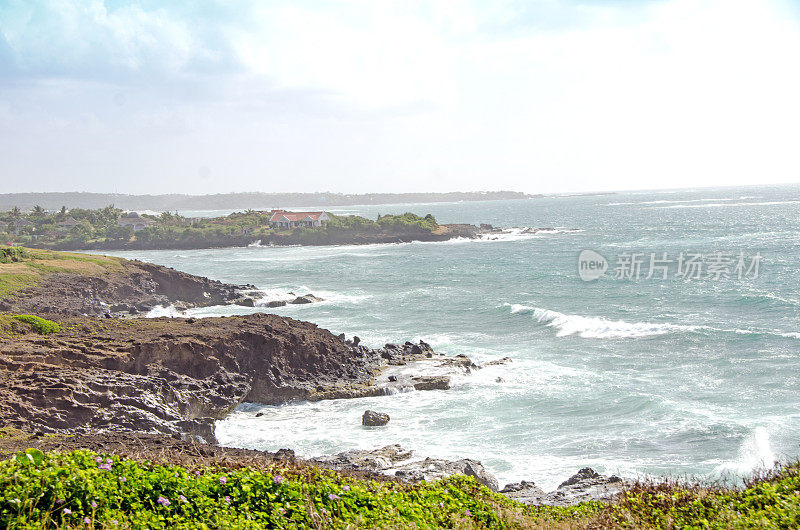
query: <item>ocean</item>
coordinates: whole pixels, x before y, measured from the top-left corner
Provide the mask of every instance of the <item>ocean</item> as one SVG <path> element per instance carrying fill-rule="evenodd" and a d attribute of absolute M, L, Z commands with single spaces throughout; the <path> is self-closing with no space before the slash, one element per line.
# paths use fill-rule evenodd
<path fill-rule="evenodd" d="M 488 367 L 456 379 L 451 390 L 403 393 L 382 397 L 270 406 L 246 404 L 216 426 L 222 445 L 272 450 L 292 447 L 300 457 L 328 454 L 352 448 L 371 449 L 398 442 L 419 456 L 480 459 L 502 484 L 525 479 L 551 489 L 583 466 L 627 477 L 664 476 L 734 481 L 755 469 L 800 456 L 800 186 L 782 186 L 652 191 L 507 201 L 365 206 L 330 210 L 337 214 L 431 213 L 442 223 L 488 223 L 517 230 L 480 239 L 445 242 L 315 247 L 253 247 L 187 251 L 137 251 L 108 253 L 150 261 L 227 282 L 252 283 L 270 293 L 313 293 L 326 299 L 323 303 L 277 308 L 212 307 L 189 311 L 196 317 L 266 311 L 314 322 L 338 334 L 357 335 L 369 346 L 423 339 L 443 354 L 466 354 L 478 363 L 510 356 L 510 364 Z M 584 281 L 579 273 L 579 257 L 585 249 L 602 256 L 584 264 L 584 272 L 607 261 L 607 270 L 594 281 Z M 360 417 L 366 408 L 389 413 L 392 419 L 386 428 L 361 428 Z M 527 234 L 524 227 L 550 228 Z"/>

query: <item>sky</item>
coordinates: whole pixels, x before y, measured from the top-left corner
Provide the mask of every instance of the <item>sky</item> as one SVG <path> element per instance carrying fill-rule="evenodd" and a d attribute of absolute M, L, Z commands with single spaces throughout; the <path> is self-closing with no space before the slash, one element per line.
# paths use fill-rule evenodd
<path fill-rule="evenodd" d="M 799 182 L 800 176 L 800 4 L 797 0 L 635 0 L 359 1 L 337 2 L 217 0 L 198 1 L 0 0 L 0 192 L 75 191 L 134 193 L 221 193 L 235 191 L 369 192 L 507 190 L 546 193 Z"/>

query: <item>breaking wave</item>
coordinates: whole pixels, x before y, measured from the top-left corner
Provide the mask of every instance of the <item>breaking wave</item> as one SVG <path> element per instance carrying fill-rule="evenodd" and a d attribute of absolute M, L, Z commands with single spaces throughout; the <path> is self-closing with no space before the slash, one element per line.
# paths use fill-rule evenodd
<path fill-rule="evenodd" d="M 760 470 L 767 470 L 773 467 L 776 460 L 776 456 L 772 449 L 770 439 L 769 433 L 766 428 L 760 426 L 755 428 L 753 432 L 745 439 L 739 449 L 738 454 L 736 459 L 720 464 L 715 470 L 715 474 L 724 475 L 729 473 L 733 473 L 739 475 L 745 475 Z"/>
<path fill-rule="evenodd" d="M 531 314 L 534 319 L 550 327 L 556 328 L 558 337 L 574 335 L 584 338 L 598 338 L 602 339 L 617 338 L 636 338 L 659 335 L 677 331 L 696 331 L 702 327 L 661 323 L 614 321 L 596 317 L 587 317 L 579 315 L 570 315 L 546 309 L 518 304 L 511 304 L 505 303 L 504 307 L 509 307 L 512 314 Z"/>

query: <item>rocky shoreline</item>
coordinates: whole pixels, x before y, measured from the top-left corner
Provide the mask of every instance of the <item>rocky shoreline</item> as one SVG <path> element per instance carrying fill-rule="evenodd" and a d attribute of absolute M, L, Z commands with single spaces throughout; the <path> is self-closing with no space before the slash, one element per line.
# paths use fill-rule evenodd
<path fill-rule="evenodd" d="M 311 401 L 386 395 L 408 390 L 431 391 L 450 389 L 450 378 L 481 368 L 464 355 L 449 357 L 438 354 L 424 341 L 369 348 L 356 337 L 346 338 L 310 323 L 272 314 L 258 313 L 236 317 L 188 318 L 135 318 L 162 304 L 183 308 L 224 304 L 255 305 L 256 289 L 249 285 L 229 285 L 151 264 L 114 258 L 120 265 L 96 274 L 58 272 L 44 276 L 37 285 L 0 297 L 0 311 L 35 314 L 56 321 L 62 329 L 44 336 L 6 316 L 9 328 L 0 331 L 0 426 L 34 434 L 27 441 L 41 445 L 49 434 L 65 443 L 129 439 L 168 440 L 193 446 L 195 452 L 236 454 L 236 450 L 215 447 L 214 424 L 243 403 L 279 404 L 297 400 Z M 496 479 L 475 460 L 411 459 L 411 452 L 394 445 L 373 451 L 350 452 L 311 459 L 309 464 L 409 481 L 429 480 L 458 473 L 472 475 L 485 486 L 527 503 L 568 504 L 592 498 L 609 498 L 619 490 L 619 479 L 601 477 L 585 469 L 553 492 L 545 493 L 528 481 L 500 489 Z M 306 294 L 283 303 L 313 303 L 320 299 Z"/>

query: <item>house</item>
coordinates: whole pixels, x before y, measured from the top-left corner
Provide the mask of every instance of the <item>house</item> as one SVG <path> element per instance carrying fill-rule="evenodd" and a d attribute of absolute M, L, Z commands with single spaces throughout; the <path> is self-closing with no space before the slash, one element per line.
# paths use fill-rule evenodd
<path fill-rule="evenodd" d="M 292 212 L 284 210 L 272 210 L 269 221 L 270 227 L 281 229 L 286 229 L 298 227 L 318 227 L 330 220 L 330 216 L 325 212 Z"/>
<path fill-rule="evenodd" d="M 132 227 L 133 231 L 137 232 L 156 223 L 153 220 L 143 217 L 137 212 L 129 212 L 122 215 L 118 220 L 118 225 L 125 227 Z"/>
<path fill-rule="evenodd" d="M 59 231 L 65 232 L 69 231 L 76 226 L 80 225 L 80 222 L 75 219 L 71 216 L 64 220 L 56 223 Z"/>

